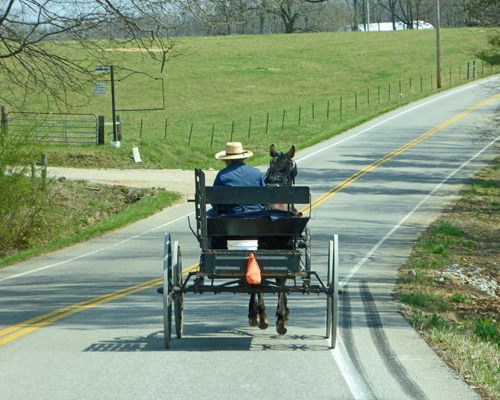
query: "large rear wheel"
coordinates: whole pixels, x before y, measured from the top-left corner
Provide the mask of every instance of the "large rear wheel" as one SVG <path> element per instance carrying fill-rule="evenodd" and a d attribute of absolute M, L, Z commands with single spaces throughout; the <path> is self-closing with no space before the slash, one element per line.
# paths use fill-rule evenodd
<path fill-rule="evenodd" d="M 338 322 L 338 235 L 334 234 L 334 240 L 329 242 L 328 265 L 327 287 L 330 289 L 327 294 L 326 326 L 326 338 L 330 338 L 330 347 L 335 349 L 337 336 Z"/>

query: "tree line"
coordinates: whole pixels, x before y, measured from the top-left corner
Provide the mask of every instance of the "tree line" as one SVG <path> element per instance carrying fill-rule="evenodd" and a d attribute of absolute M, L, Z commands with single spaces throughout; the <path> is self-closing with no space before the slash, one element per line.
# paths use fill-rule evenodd
<path fill-rule="evenodd" d="M 127 44 L 137 48 L 157 62 L 161 74 L 170 58 L 177 56 L 174 37 L 180 36 L 294 33 L 305 32 L 320 32 L 362 29 L 370 24 L 388 22 L 396 29 L 396 22 L 411 30 L 415 21 L 424 21 L 433 24 L 436 18 L 436 0 L 165 0 L 161 2 L 154 0 L 91 0 L 86 2 L 70 0 L 53 0 L 42 2 L 35 0 L 5 0 L 0 5 L 0 102 L 21 108 L 32 93 L 45 96 L 49 105 L 55 103 L 68 110 L 72 92 L 85 93 L 92 78 L 92 65 L 108 65 L 112 62 L 99 39 L 107 39 L 106 46 L 123 46 Z M 499 0 L 440 0 L 441 27 L 486 26 L 498 26 Z M 496 63 L 496 52 L 479 54 L 485 61 Z M 68 56 L 67 48 L 72 46 L 78 49 L 78 58 Z"/>

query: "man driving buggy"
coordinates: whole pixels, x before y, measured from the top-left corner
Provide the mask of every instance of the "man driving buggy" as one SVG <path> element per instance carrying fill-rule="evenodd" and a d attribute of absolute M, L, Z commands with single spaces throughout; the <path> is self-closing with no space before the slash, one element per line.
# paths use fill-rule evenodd
<path fill-rule="evenodd" d="M 257 186 L 266 186 L 263 177 L 258 169 L 245 164 L 245 160 L 253 155 L 253 152 L 243 149 L 241 142 L 228 142 L 225 146 L 225 150 L 217 153 L 214 158 L 224 161 L 227 166 L 218 173 L 214 181 L 213 186 L 242 186 L 246 187 Z M 207 216 L 212 217 L 219 215 L 231 215 L 248 212 L 256 212 L 265 210 L 263 204 L 225 204 L 223 205 L 212 205 L 213 208 L 207 211 Z"/>

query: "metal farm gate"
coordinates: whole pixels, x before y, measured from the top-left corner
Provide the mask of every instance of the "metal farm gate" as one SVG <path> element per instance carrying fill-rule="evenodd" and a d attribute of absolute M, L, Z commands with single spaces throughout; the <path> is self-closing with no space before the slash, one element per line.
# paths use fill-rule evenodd
<path fill-rule="evenodd" d="M 98 144 L 98 118 L 95 114 L 61 113 L 46 113 L 24 112 L 9 112 L 7 115 L 7 127 L 10 137 L 17 138 L 20 140 L 28 140 L 42 142 L 74 144 Z"/>

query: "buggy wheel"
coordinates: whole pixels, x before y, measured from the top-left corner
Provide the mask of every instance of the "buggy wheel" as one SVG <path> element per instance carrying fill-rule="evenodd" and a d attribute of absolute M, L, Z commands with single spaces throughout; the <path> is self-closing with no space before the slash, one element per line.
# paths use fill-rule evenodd
<path fill-rule="evenodd" d="M 311 269 L 311 238 L 310 231 L 308 227 L 306 227 L 305 232 L 305 238 L 304 242 L 305 248 L 305 267 L 306 271 L 310 271 Z"/>
<path fill-rule="evenodd" d="M 338 322 L 338 236 L 334 234 L 334 240 L 329 242 L 328 269 L 327 285 L 330 290 L 327 294 L 326 329 L 326 338 L 330 338 L 330 347 L 335 349 L 337 336 Z"/>
<path fill-rule="evenodd" d="M 173 256 L 172 256 L 174 264 L 173 269 L 173 282 L 175 290 L 179 290 L 182 285 L 182 260 L 180 244 L 176 241 L 174 244 L 173 252 Z M 178 339 L 182 338 L 183 326 L 183 292 L 177 292 L 174 297 L 174 309 L 175 321 L 176 333 Z"/>
<path fill-rule="evenodd" d="M 172 247 L 170 234 L 165 234 L 163 267 L 163 307 L 165 348 L 169 350 L 170 345 L 172 322 L 172 311 L 173 289 L 172 256 Z"/>

